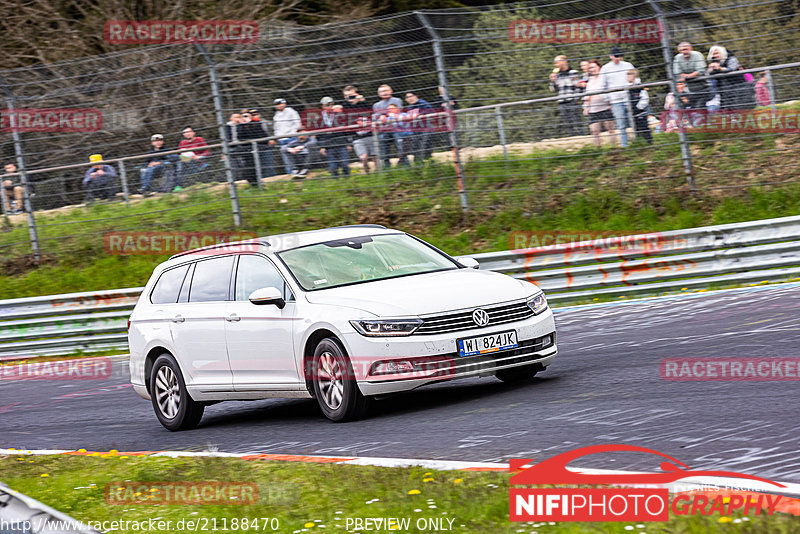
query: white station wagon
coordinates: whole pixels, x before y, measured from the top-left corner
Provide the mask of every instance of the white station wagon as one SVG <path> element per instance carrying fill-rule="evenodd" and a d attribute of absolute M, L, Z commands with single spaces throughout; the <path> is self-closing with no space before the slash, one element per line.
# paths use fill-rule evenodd
<path fill-rule="evenodd" d="M 494 376 L 504 381 L 528 380 L 551 364 L 557 353 L 554 318 L 542 291 L 534 285 L 499 273 L 478 270 L 478 262 L 471 258 L 453 258 L 413 235 L 375 225 L 357 225 L 266 237 L 243 242 L 211 246 L 175 255 L 155 269 L 130 317 L 129 334 L 131 380 L 137 394 L 151 401 L 158 420 L 169 430 L 191 429 L 199 423 L 206 405 L 225 400 L 253 400 L 279 397 L 316 399 L 324 415 L 335 422 L 362 417 L 370 398 L 461 377 Z"/>

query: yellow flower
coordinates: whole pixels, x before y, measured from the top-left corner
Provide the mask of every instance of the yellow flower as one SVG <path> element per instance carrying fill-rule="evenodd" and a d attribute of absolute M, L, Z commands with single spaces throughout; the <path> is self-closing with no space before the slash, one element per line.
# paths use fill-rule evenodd
<path fill-rule="evenodd" d="M 731 522 L 733 520 L 729 517 L 727 516 L 723 516 L 718 519 L 718 522 L 723 523 Z"/>
<path fill-rule="evenodd" d="M 430 472 L 425 473 L 423 476 L 426 477 L 430 476 L 433 474 Z"/>
<path fill-rule="evenodd" d="M 458 478 L 454 480 L 454 483 L 457 484 L 461 483 L 464 481 L 460 478 Z"/>
<path fill-rule="evenodd" d="M 117 456 L 118 454 L 118 450 L 114 449 L 111 449 L 107 454 L 110 456 Z"/>
<path fill-rule="evenodd" d="M 45 478 L 50 476 L 49 474 L 45 473 L 44 473 L 40 475 L 40 477 Z"/>
<path fill-rule="evenodd" d="M 126 455 L 123 455 L 118 457 L 121 459 L 126 459 L 130 458 Z"/>
<path fill-rule="evenodd" d="M 428 477 L 423 479 L 423 482 L 430 482 L 435 480 L 431 477 Z"/>
<path fill-rule="evenodd" d="M 311 522 L 308 522 L 304 524 L 305 529 L 306 528 L 311 528 L 315 526 L 315 523 Z"/>
<path fill-rule="evenodd" d="M 86 453 L 87 451 L 87 450 L 82 448 L 77 451 L 77 452 L 82 453 Z"/>
<path fill-rule="evenodd" d="M 416 495 L 421 493 L 421 491 L 417 489 L 411 489 L 413 490 L 409 490 L 408 493 L 410 495 Z"/>

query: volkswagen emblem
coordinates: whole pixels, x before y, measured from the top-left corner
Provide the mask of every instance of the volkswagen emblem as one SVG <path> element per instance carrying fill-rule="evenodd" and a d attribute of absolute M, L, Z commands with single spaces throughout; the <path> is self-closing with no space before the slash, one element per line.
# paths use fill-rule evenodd
<path fill-rule="evenodd" d="M 489 315 L 485 310 L 479 308 L 474 310 L 472 314 L 472 318 L 476 325 L 480 326 L 484 326 L 488 325 L 490 320 Z"/>

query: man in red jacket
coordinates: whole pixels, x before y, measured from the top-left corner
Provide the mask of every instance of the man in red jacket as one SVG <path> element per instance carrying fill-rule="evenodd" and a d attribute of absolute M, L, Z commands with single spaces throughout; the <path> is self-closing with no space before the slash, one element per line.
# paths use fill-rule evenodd
<path fill-rule="evenodd" d="M 205 169 L 208 165 L 205 160 L 211 154 L 209 149 L 199 150 L 203 147 L 208 146 L 203 137 L 196 135 L 192 127 L 188 126 L 181 131 L 184 138 L 179 144 L 178 148 L 184 151 L 179 154 L 180 158 L 177 168 L 176 184 L 173 191 L 180 191 L 182 188 L 184 175 L 193 174 Z"/>

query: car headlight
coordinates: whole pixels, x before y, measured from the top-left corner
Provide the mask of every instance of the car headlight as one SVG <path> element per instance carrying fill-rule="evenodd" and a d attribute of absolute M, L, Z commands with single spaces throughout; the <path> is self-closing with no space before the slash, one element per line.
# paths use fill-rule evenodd
<path fill-rule="evenodd" d="M 421 319 L 363 319 L 361 320 L 351 320 L 350 323 L 359 333 L 365 336 L 407 336 L 413 333 L 423 322 Z"/>
<path fill-rule="evenodd" d="M 527 306 L 537 315 L 546 310 L 548 306 L 546 298 L 543 292 L 540 293 L 528 298 L 526 302 Z"/>

